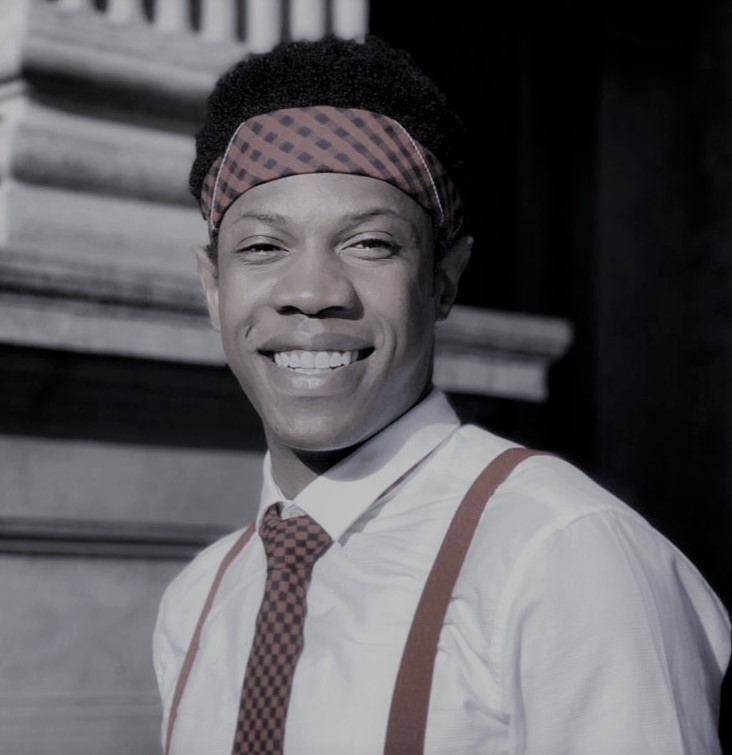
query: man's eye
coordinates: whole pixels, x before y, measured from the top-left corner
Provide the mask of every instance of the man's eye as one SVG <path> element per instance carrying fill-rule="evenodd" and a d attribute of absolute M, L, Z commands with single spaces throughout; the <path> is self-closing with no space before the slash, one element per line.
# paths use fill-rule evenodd
<path fill-rule="evenodd" d="M 364 259 L 385 259 L 397 254 L 401 247 L 396 242 L 376 237 L 369 237 L 356 240 L 348 246 L 347 250 Z"/>
<path fill-rule="evenodd" d="M 246 244 L 240 247 L 236 250 L 236 255 L 245 259 L 260 260 L 264 260 L 277 257 L 285 253 L 285 250 L 279 245 L 269 242 L 258 242 Z"/>

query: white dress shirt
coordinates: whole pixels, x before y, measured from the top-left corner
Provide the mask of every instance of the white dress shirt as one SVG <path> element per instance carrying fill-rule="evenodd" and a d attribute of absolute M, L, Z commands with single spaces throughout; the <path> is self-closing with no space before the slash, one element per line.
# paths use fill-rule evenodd
<path fill-rule="evenodd" d="M 437 652 L 424 753 L 463 755 L 718 755 L 717 727 L 719 686 L 730 655 L 730 623 L 725 609 L 691 562 L 637 513 L 565 461 L 553 456 L 536 456 L 523 462 L 488 502 L 450 602 Z M 394 683 L 409 626 L 425 580 L 456 507 L 474 478 L 501 450 L 517 445 L 475 426 L 461 425 L 442 392 L 435 390 L 424 401 L 303 490 L 294 501 L 285 501 L 273 480 L 267 456 L 258 519 L 272 502 L 283 502 L 285 516 L 305 511 L 324 527 L 335 542 L 315 565 L 309 590 L 303 649 L 294 678 L 285 733 L 286 755 L 376 755 L 382 752 Z M 202 635 L 200 648 L 181 702 L 173 739 L 172 755 L 230 755 L 241 688 L 265 580 L 265 555 L 256 534 L 227 570 Z M 216 569 L 239 533 L 233 533 L 201 552 L 168 587 L 161 603 L 154 639 L 155 666 L 164 707 L 163 733 L 181 664 Z"/>

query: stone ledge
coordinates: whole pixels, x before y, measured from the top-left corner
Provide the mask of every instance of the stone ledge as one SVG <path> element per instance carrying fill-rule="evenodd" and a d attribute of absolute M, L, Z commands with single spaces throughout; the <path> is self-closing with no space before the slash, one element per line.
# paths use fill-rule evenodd
<path fill-rule="evenodd" d="M 53 266 L 59 261 L 91 266 L 103 264 L 115 269 L 136 269 L 142 271 L 195 277 L 192 249 L 195 244 L 206 242 L 205 225 L 197 208 L 148 201 L 126 197 L 113 197 L 69 189 L 51 188 L 8 180 L 0 183 L 0 251 L 46 260 Z"/>
<path fill-rule="evenodd" d="M 22 528 L 28 519 L 46 523 L 38 526 L 52 526 L 59 519 L 81 525 L 87 523 L 114 538 L 117 528 L 128 538 L 141 532 L 145 538 L 148 528 L 169 543 L 182 536 L 230 531 L 249 521 L 257 511 L 264 453 L 264 437 L 258 421 L 254 420 L 243 431 L 261 438 L 261 449 L 178 447 L 144 445 L 145 427 L 133 442 L 122 442 L 76 439 L 72 420 L 66 425 L 70 435 L 56 437 L 33 437 L 26 435 L 0 435 L 0 479 L 4 480 L 0 500 L 0 521 L 13 523 Z M 195 416 L 189 421 L 195 431 L 197 420 Z M 227 409 L 232 414 L 238 409 L 234 404 Z M 152 421 L 165 421 L 155 416 Z"/>
<path fill-rule="evenodd" d="M 457 305 L 447 320 L 437 325 L 434 382 L 447 391 L 541 402 L 548 398 L 547 375 L 550 365 L 566 353 L 572 342 L 572 329 L 568 322 L 557 318 L 497 311 Z"/>
<path fill-rule="evenodd" d="M 217 335 L 204 317 L 190 317 L 115 305 L 38 297 L 0 295 L 0 343 L 111 355 L 120 355 L 151 359 L 176 361 L 198 364 L 222 365 L 224 361 L 223 352 Z"/>
<path fill-rule="evenodd" d="M 21 517 L 0 517 L 0 554 L 36 555 L 51 556 L 189 560 L 202 549 L 230 530 L 222 528 L 206 527 L 199 525 L 174 525 L 163 523 L 108 522 L 104 521 Z"/>
<path fill-rule="evenodd" d="M 165 130 L 156 127 L 114 121 L 51 107 L 33 98 L 28 92 L 14 85 L 0 86 L 0 179 L 12 178 L 25 183 L 52 189 L 181 205 L 201 216 L 188 188 L 188 173 L 195 154 L 193 135 Z"/>

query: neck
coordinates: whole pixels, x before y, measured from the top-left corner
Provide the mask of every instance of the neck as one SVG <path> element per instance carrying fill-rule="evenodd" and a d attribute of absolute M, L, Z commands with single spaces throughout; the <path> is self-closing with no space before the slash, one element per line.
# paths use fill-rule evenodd
<path fill-rule="evenodd" d="M 355 450 L 357 446 L 325 452 L 311 452 L 294 449 L 281 445 L 275 440 L 268 438 L 268 447 L 270 454 L 273 478 L 284 495 L 288 500 L 292 500 L 310 483 Z"/>

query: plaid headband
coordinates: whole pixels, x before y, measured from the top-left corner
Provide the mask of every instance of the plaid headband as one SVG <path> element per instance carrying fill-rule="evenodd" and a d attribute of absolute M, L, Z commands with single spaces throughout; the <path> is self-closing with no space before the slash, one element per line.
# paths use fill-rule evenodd
<path fill-rule="evenodd" d="M 252 117 L 240 124 L 231 139 L 224 154 L 215 161 L 203 182 L 200 201 L 203 214 L 207 221 L 211 241 L 216 237 L 221 220 L 226 211 L 239 196 L 256 185 L 292 175 L 324 172 L 362 175 L 386 181 L 405 192 L 430 213 L 438 226 L 445 229 L 449 240 L 454 237 L 462 222 L 462 203 L 456 188 L 437 158 L 412 138 L 400 124 L 389 117 L 365 110 L 323 106 L 284 109 Z"/>

